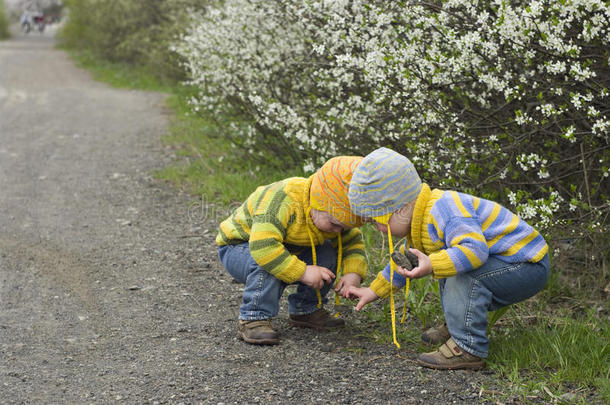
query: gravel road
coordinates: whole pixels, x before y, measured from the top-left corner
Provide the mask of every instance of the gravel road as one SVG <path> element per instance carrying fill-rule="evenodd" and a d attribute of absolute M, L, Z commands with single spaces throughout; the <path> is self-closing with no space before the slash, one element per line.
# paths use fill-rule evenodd
<path fill-rule="evenodd" d="M 19 35 L 0 43 L 0 403 L 288 403 L 479 403 L 481 387 L 493 388 L 488 372 L 441 372 L 418 368 L 412 360 L 416 354 L 407 347 L 398 352 L 391 344 L 378 344 L 360 331 L 371 326 L 362 314 L 347 313 L 348 328 L 335 332 L 320 333 L 288 327 L 286 306 L 274 323 L 283 335 L 281 345 L 261 348 L 236 339 L 236 322 L 242 287 L 232 282 L 217 260 L 214 238 L 220 211 L 153 179 L 152 173 L 170 163 L 174 156 L 160 142 L 170 119 L 163 94 L 115 89 L 91 79 L 88 73 L 75 67 L 64 51 L 54 49 L 53 27 L 43 34 Z"/>

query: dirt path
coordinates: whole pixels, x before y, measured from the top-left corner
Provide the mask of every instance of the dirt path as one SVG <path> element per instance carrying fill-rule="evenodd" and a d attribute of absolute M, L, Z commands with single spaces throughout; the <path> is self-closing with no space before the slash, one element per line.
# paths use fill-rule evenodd
<path fill-rule="evenodd" d="M 483 373 L 459 372 L 441 373 L 418 368 L 411 361 L 400 359 L 391 345 L 377 345 L 357 332 L 365 317 L 350 313 L 346 331 L 319 334 L 288 328 L 286 310 L 274 322 L 282 334 L 282 345 L 256 348 L 235 338 L 236 320 L 241 291 L 219 267 L 213 242 L 217 220 L 212 208 L 189 204 L 190 198 L 152 179 L 151 172 L 166 165 L 170 157 L 159 141 L 169 122 L 162 94 L 112 89 L 91 79 L 87 72 L 75 68 L 64 52 L 53 49 L 52 29 L 44 35 L 17 36 L 0 44 L 0 403 L 9 403 L 281 403 L 471 403 L 477 401 L 481 383 L 489 377 Z M 400 356 L 411 359 L 414 354 L 405 349 Z"/>

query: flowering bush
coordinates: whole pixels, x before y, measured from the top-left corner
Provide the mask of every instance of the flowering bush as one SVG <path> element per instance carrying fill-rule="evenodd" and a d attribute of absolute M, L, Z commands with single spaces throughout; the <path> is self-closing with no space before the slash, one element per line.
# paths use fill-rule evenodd
<path fill-rule="evenodd" d="M 233 141 L 248 148 L 259 147 L 285 155 L 288 161 L 311 169 L 336 154 L 366 154 L 379 145 L 388 146 L 409 156 L 425 179 L 434 185 L 459 189 L 496 199 L 518 211 L 521 216 L 543 228 L 558 224 L 595 227 L 595 231 L 607 232 L 610 209 L 609 87 L 610 11 L 608 3 L 601 0 L 537 0 L 510 2 L 496 0 L 431 2 L 340 0 L 269 2 L 250 0 L 221 2 L 198 17 L 176 49 L 185 58 L 193 83 L 201 88 L 201 96 L 193 102 L 194 108 L 218 113 L 239 112 L 248 122 L 239 126 Z"/>

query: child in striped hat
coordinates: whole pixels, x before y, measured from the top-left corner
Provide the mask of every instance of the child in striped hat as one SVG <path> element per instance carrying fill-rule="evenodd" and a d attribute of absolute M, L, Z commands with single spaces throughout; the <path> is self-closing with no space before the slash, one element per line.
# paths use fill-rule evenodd
<path fill-rule="evenodd" d="M 279 312 L 279 301 L 286 286 L 294 283 L 298 284 L 296 292 L 288 296 L 290 324 L 294 326 L 321 329 L 342 326 L 344 321 L 329 314 L 322 306 L 327 300 L 325 296 L 332 286 L 332 280 L 337 278 L 337 268 L 344 274 L 335 284 L 335 291 L 341 295 L 351 287 L 359 287 L 367 271 L 362 234 L 358 228 L 363 220 L 350 211 L 347 193 L 352 174 L 362 157 L 338 157 L 330 160 L 310 178 L 293 177 L 268 185 L 258 187 L 239 208 L 220 224 L 216 241 L 221 262 L 234 279 L 245 285 L 239 314 L 238 337 L 251 344 L 278 344 L 280 335 L 272 328 L 270 320 Z"/>
<path fill-rule="evenodd" d="M 350 287 L 347 292 L 348 296 L 359 299 L 357 310 L 380 297 L 387 297 L 412 279 L 431 275 L 439 280 L 441 300 L 446 325 L 422 333 L 422 339 L 429 344 L 442 344 L 437 351 L 419 355 L 418 364 L 436 369 L 479 369 L 484 367 L 484 359 L 488 354 L 489 341 L 486 335 L 487 313 L 531 297 L 543 288 L 549 276 L 548 246 L 542 236 L 527 223 L 497 203 L 462 193 L 432 189 L 421 181 L 412 163 L 406 157 L 386 148 L 379 148 L 365 157 L 354 173 L 349 188 L 349 199 L 353 213 L 374 220 L 379 230 L 388 234 L 392 251 L 391 236 L 406 237 L 406 246 L 418 259 L 418 265 L 411 270 L 398 267 L 392 260 L 368 288 Z"/>

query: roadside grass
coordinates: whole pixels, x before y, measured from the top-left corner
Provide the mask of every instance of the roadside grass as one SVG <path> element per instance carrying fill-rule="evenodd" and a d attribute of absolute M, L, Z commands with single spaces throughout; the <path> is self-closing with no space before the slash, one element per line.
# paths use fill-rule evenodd
<path fill-rule="evenodd" d="M 512 315 L 508 317 L 504 325 L 495 329 L 492 337 L 489 364 L 506 383 L 509 393 L 523 401 L 536 397 L 550 401 L 577 403 L 601 403 L 610 401 L 610 341 L 610 325 L 597 319 L 596 308 L 591 308 L 578 315 L 564 308 L 550 316 L 539 316 L 519 305 L 512 309 Z M 591 396 L 596 390 L 599 395 Z"/>
<path fill-rule="evenodd" d="M 88 70 L 94 79 L 108 84 L 118 88 L 133 89 L 171 93 L 176 83 L 162 82 L 146 67 L 138 67 L 126 63 L 116 62 L 111 62 L 100 58 L 90 51 L 84 50 L 75 50 L 61 45 L 58 47 L 68 52 L 78 67 Z"/>
<path fill-rule="evenodd" d="M 500 392 L 482 388 L 482 399 L 526 403 L 610 403 L 610 324 L 608 320 L 609 303 L 602 297 L 589 297 L 586 291 L 567 284 L 559 276 L 558 267 L 553 267 L 551 279 L 544 291 L 531 299 L 513 306 L 496 321 L 490 332 L 491 347 L 487 365 L 497 386 L 502 387 Z M 147 69 L 135 69 L 129 65 L 106 62 L 87 52 L 68 50 L 78 65 L 92 72 L 94 78 L 118 87 L 167 92 L 169 106 L 175 115 L 168 134 L 162 141 L 176 152 L 177 160 L 155 174 L 157 178 L 171 183 L 207 203 L 223 207 L 223 212 L 216 220 L 242 202 L 258 186 L 291 176 L 304 175 L 298 171 L 280 173 L 272 168 L 252 163 L 248 153 L 232 146 L 225 136 L 233 130 L 230 120 L 191 114 L 187 100 L 193 95 L 193 89 L 174 83 L 160 83 Z M 431 350 L 419 341 L 422 329 L 441 323 L 443 318 L 439 301 L 438 284 L 430 278 L 411 281 L 405 322 L 401 323 L 405 293 L 396 293 L 397 337 L 402 346 L 418 353 Z M 356 332 L 382 344 L 393 344 L 389 300 L 375 301 L 360 312 L 364 326 Z M 369 264 L 369 282 L 384 267 L 389 257 L 386 238 L 368 224 L 363 229 Z M 342 305 L 353 306 L 351 302 L 342 299 Z M 346 348 L 346 351 L 360 352 L 358 348 Z"/>
<path fill-rule="evenodd" d="M 7 18 L 4 6 L 4 2 L 0 1 L 0 40 L 8 39 L 10 37 L 9 26 L 9 22 Z"/>
<path fill-rule="evenodd" d="M 234 130 L 228 121 L 218 121 L 208 117 L 192 114 L 188 102 L 193 94 L 189 87 L 177 86 L 168 100 L 168 105 L 176 114 L 168 134 L 162 141 L 173 148 L 180 159 L 170 166 L 156 173 L 157 178 L 168 181 L 209 202 L 225 205 L 234 205 L 239 204 L 260 185 L 267 184 L 287 177 L 304 175 L 302 171 L 297 170 L 282 172 L 252 162 L 248 152 L 234 146 L 227 140 L 226 133 Z"/>

